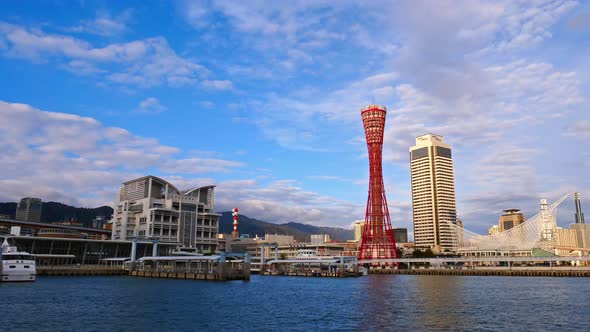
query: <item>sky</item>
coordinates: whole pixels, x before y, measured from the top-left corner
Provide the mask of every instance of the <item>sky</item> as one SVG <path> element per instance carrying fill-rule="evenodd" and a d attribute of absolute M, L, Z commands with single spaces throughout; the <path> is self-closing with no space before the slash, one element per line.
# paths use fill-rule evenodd
<path fill-rule="evenodd" d="M 292 221 L 325 226 L 350 227 L 353 221 L 364 218 L 368 184 L 368 159 L 359 109 L 373 101 L 388 107 L 383 156 L 384 178 L 393 226 L 412 228 L 411 198 L 408 150 L 418 136 L 432 132 L 443 136 L 453 150 L 458 215 L 468 230 L 485 233 L 505 208 L 521 208 L 528 217 L 537 213 L 539 197 L 554 201 L 566 193 L 581 192 L 583 206 L 588 206 L 590 155 L 590 60 L 590 3 L 581 1 L 377 1 L 217 1 L 2 1 L 0 9 L 0 201 L 15 201 L 28 195 L 85 207 L 112 205 L 121 183 L 147 174 L 159 176 L 182 188 L 216 184 L 216 211 L 225 211 L 238 206 L 242 214 L 275 223 Z M 560 206 L 558 224 L 565 227 L 574 220 L 573 198 Z"/>

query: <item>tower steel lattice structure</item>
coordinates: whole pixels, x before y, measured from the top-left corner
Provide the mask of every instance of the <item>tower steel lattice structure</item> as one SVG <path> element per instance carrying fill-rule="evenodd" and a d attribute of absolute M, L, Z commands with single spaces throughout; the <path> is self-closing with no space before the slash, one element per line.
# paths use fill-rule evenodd
<path fill-rule="evenodd" d="M 392 228 L 390 218 L 384 187 L 382 169 L 382 158 L 383 138 L 386 114 L 386 107 L 379 105 L 369 105 L 361 110 L 361 114 L 366 137 L 369 160 L 369 185 L 365 221 L 362 234 L 361 244 L 358 257 L 360 262 L 370 259 L 378 259 L 397 258 L 396 245 Z"/>

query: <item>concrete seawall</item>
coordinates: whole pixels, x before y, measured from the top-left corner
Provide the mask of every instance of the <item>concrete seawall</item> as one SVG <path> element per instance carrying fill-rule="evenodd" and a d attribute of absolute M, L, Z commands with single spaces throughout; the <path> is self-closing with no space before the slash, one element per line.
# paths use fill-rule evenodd
<path fill-rule="evenodd" d="M 477 269 L 414 269 L 410 270 L 370 270 L 369 274 L 392 274 L 415 275 L 446 275 L 469 276 L 520 276 L 543 277 L 590 277 L 590 270 L 562 270 L 558 269 L 550 270 L 545 269 L 541 270 L 530 269 L 526 270 L 519 270 Z"/>
<path fill-rule="evenodd" d="M 118 275 L 128 275 L 129 271 L 121 269 L 117 269 L 96 267 L 89 268 L 87 267 L 81 268 L 59 267 L 43 268 L 37 267 L 37 276 L 90 276 L 109 275 L 113 276 Z"/>
<path fill-rule="evenodd" d="M 362 275 L 360 273 L 356 273 L 348 272 L 343 274 L 339 273 L 319 272 L 314 272 L 308 271 L 310 272 L 264 272 L 260 275 L 271 276 L 288 276 L 311 277 L 316 277 L 335 278 L 354 277 L 358 277 Z"/>
<path fill-rule="evenodd" d="M 134 277 L 157 278 L 184 279 L 189 280 L 200 280 L 219 281 L 238 280 L 242 280 L 249 281 L 249 274 L 245 275 L 244 273 L 226 273 L 222 278 L 216 273 L 199 273 L 177 272 L 169 272 L 147 271 L 130 271 L 128 275 Z"/>

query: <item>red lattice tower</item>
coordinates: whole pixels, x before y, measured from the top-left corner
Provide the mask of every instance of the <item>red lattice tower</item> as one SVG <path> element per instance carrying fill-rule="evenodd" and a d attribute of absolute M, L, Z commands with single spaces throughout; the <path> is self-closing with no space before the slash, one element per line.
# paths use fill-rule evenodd
<path fill-rule="evenodd" d="M 368 196 L 365 220 L 362 233 L 361 245 L 358 257 L 361 264 L 363 260 L 376 259 L 384 259 L 397 258 L 396 245 L 391 224 L 385 192 L 382 171 L 382 156 L 383 138 L 386 115 L 386 107 L 378 105 L 369 105 L 361 110 L 361 114 L 365 131 L 368 151 L 370 172 Z"/>

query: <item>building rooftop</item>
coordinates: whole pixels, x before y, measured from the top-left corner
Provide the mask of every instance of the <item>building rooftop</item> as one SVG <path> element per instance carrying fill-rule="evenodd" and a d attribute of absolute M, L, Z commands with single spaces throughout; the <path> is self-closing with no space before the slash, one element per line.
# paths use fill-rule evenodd
<path fill-rule="evenodd" d="M 445 147 L 450 149 L 451 147 L 444 140 L 443 136 L 436 134 L 429 133 L 415 137 L 415 145 L 414 147 L 410 147 L 410 151 L 411 151 L 418 148 L 430 146 L 438 146 Z"/>
<path fill-rule="evenodd" d="M 511 209 L 506 209 L 502 211 L 506 213 L 507 214 L 515 214 L 520 212 L 522 210 L 513 208 Z"/>
<path fill-rule="evenodd" d="M 433 136 L 436 137 L 443 138 L 443 135 L 436 134 L 432 133 L 426 133 L 428 134 L 425 134 L 421 135 L 415 137 L 417 138 L 425 137 L 429 136 Z"/>

